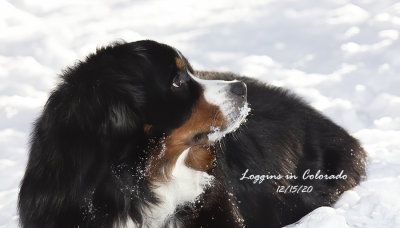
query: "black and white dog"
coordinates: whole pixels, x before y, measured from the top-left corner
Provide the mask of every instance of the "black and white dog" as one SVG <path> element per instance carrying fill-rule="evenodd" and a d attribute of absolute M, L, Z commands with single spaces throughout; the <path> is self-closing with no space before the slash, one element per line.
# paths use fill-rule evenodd
<path fill-rule="evenodd" d="M 342 192 L 356 186 L 364 174 L 365 164 L 365 153 L 358 142 L 345 131 L 286 90 L 263 84 L 255 80 L 227 73 L 195 72 L 182 54 L 170 46 L 147 40 L 130 43 L 119 43 L 100 49 L 85 60 L 64 71 L 60 83 L 50 96 L 41 115 L 36 122 L 32 135 L 29 161 L 22 181 L 19 199 L 20 224 L 24 228 L 56 228 L 167 227 L 277 227 L 292 223 L 317 207 L 332 204 Z"/>

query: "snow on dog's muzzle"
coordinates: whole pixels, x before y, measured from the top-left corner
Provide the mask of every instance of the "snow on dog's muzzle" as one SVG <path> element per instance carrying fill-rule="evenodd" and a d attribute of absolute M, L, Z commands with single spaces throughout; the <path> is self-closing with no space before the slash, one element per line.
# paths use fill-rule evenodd
<path fill-rule="evenodd" d="M 210 133 L 208 137 L 210 141 L 216 141 L 222 138 L 226 134 L 235 131 L 245 120 L 250 110 L 248 106 L 247 99 L 247 87 L 245 83 L 237 80 L 230 81 L 218 80 L 206 80 L 198 78 L 189 72 L 189 74 L 194 80 L 200 84 L 203 90 L 203 94 L 206 101 L 218 107 L 226 120 L 226 125 L 221 127 L 222 126 L 211 126 Z"/>

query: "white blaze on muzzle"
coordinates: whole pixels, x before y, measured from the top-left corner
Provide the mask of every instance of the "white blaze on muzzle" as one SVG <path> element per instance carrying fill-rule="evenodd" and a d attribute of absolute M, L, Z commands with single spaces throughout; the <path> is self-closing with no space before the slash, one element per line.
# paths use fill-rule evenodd
<path fill-rule="evenodd" d="M 227 133 L 235 131 L 244 121 L 250 110 L 246 101 L 239 102 L 237 95 L 234 95 L 231 91 L 231 85 L 240 81 L 235 80 L 231 81 L 217 80 L 207 80 L 201 79 L 197 77 L 188 71 L 187 71 L 191 78 L 200 84 L 203 89 L 203 93 L 205 100 L 211 104 L 216 105 L 220 110 L 226 119 L 227 121 L 227 125 L 225 129 L 221 129 L 212 126 L 211 132 L 208 136 L 210 141 L 216 141 L 222 138 Z"/>

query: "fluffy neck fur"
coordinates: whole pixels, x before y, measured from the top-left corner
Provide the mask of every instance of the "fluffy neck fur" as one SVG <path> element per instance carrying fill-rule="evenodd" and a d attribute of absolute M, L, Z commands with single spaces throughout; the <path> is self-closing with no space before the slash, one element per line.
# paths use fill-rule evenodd
<path fill-rule="evenodd" d="M 206 188 L 212 184 L 214 177 L 204 172 L 188 168 L 184 163 L 190 149 L 189 147 L 179 156 L 173 169 L 171 178 L 166 182 L 158 182 L 152 183 L 154 187 L 153 191 L 158 200 L 158 203 L 151 204 L 143 210 L 143 227 L 150 228 L 167 227 L 173 224 L 179 227 L 179 221 L 174 221 L 174 214 L 177 207 L 187 203 L 194 203 L 197 198 L 203 193 Z M 131 221 L 127 221 L 124 227 L 130 228 L 137 227 Z"/>

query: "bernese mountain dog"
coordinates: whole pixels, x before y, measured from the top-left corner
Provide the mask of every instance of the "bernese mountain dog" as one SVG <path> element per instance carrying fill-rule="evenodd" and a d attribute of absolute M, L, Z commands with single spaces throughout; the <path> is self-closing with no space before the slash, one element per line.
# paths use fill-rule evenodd
<path fill-rule="evenodd" d="M 297 97 L 286 90 L 262 83 L 256 80 L 228 73 L 202 72 L 194 71 L 186 58 L 175 48 L 149 40 L 129 43 L 117 43 L 99 49 L 82 61 L 67 69 L 62 73 L 60 82 L 51 94 L 40 116 L 35 123 L 31 138 L 29 160 L 21 185 L 18 204 L 21 228 L 48 228 L 217 227 L 280 227 L 295 222 L 315 208 L 333 204 L 343 192 L 357 185 L 365 172 L 365 153 L 358 141 L 341 128 Z"/>

